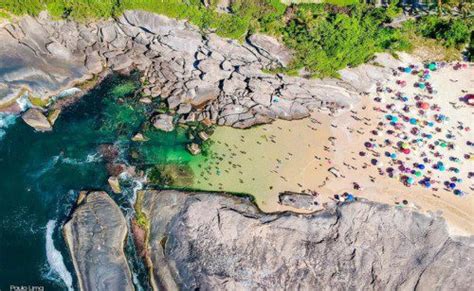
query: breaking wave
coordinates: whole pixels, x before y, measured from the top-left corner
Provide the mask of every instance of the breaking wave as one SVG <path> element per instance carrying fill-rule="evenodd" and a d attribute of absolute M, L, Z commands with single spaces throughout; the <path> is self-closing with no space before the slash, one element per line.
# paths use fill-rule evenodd
<path fill-rule="evenodd" d="M 61 162 L 65 164 L 78 165 L 90 163 L 94 163 L 100 161 L 102 157 L 100 154 L 96 153 L 94 154 L 88 154 L 86 158 L 87 159 L 76 159 L 70 158 L 64 157 L 66 158 L 61 158 Z"/>
<path fill-rule="evenodd" d="M 73 291 L 72 282 L 72 276 L 65 266 L 62 254 L 55 248 L 53 240 L 53 234 L 56 223 L 56 220 L 50 220 L 47 224 L 46 231 L 46 251 L 47 259 L 50 269 L 47 275 L 48 279 L 59 279 L 67 286 L 68 290 Z"/>
<path fill-rule="evenodd" d="M 16 102 L 20 108 L 22 112 L 26 110 L 31 107 L 32 107 L 32 105 L 29 98 L 28 99 L 28 95 L 24 95 L 22 96 L 16 100 Z"/>
<path fill-rule="evenodd" d="M 17 116 L 18 115 L 6 113 L 0 113 L 0 141 L 6 133 L 6 129 L 10 126 L 14 124 L 16 120 Z"/>

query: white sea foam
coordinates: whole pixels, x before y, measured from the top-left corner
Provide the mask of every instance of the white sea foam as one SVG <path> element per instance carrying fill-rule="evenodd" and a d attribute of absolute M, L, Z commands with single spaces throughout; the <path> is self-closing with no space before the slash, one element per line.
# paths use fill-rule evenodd
<path fill-rule="evenodd" d="M 54 156 L 49 160 L 45 163 L 41 164 L 40 167 L 37 168 L 37 170 L 33 170 L 30 172 L 30 176 L 36 179 L 42 176 L 49 171 L 55 167 L 59 160 L 61 156 L 59 155 L 55 155 L 57 156 Z"/>
<path fill-rule="evenodd" d="M 92 154 L 88 154 L 86 158 L 87 159 L 82 159 L 64 158 L 61 159 L 61 162 L 65 164 L 78 165 L 89 163 L 94 163 L 100 161 L 102 157 L 100 154 L 96 153 Z"/>
<path fill-rule="evenodd" d="M 51 100 L 54 101 L 55 101 L 59 99 L 69 97 L 75 95 L 76 93 L 80 93 L 82 90 L 78 88 L 74 87 L 72 88 L 71 88 L 64 90 L 57 95 L 52 97 Z"/>
<path fill-rule="evenodd" d="M 73 291 L 72 282 L 72 276 L 65 266 L 62 254 L 55 248 L 52 236 L 53 236 L 54 229 L 56 224 L 56 220 L 50 220 L 47 224 L 46 239 L 46 251 L 47 259 L 50 269 L 49 275 L 54 275 L 52 276 L 57 277 L 67 286 L 68 290 Z"/>
<path fill-rule="evenodd" d="M 32 105 L 28 96 L 29 95 L 24 95 L 22 96 L 16 100 L 16 102 L 19 106 L 20 107 L 22 112 L 26 110 L 31 107 L 32 107 Z"/>
<path fill-rule="evenodd" d="M 0 113 L 0 141 L 6 133 L 6 129 L 10 126 L 14 124 L 16 120 L 17 116 L 18 115 L 6 113 Z"/>

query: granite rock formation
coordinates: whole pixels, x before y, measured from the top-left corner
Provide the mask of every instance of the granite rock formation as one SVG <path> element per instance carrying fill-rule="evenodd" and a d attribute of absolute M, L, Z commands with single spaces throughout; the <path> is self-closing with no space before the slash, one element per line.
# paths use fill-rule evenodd
<path fill-rule="evenodd" d="M 28 110 L 22 115 L 22 119 L 29 125 L 34 128 L 38 131 L 50 131 L 52 130 L 52 126 L 49 120 L 48 119 L 40 110 L 32 108 Z"/>
<path fill-rule="evenodd" d="M 281 290 L 285 289 L 312 290 L 316 289 L 329 290 L 445 290 L 449 289 L 468 290 L 474 283 L 473 276 L 474 238 L 453 238 L 449 236 L 444 219 L 424 215 L 407 209 L 401 209 L 369 202 L 358 202 L 340 205 L 314 214 L 306 215 L 290 213 L 266 214 L 259 211 L 248 199 L 207 193 L 185 193 L 173 191 L 148 191 L 144 194 L 143 211 L 150 220 L 149 247 L 148 251 L 153 267 L 152 285 L 155 289 L 214 290 L 249 290 L 262 289 Z"/>
<path fill-rule="evenodd" d="M 366 201 L 330 205 L 325 210 L 309 214 L 299 214 L 288 212 L 269 214 L 261 212 L 248 198 L 214 193 L 194 193 L 146 190 L 138 193 L 141 203 L 138 211 L 147 217 L 148 232 L 140 230 L 136 222 L 132 224 L 140 235 L 134 238 L 151 272 L 150 285 L 156 290 L 270 290 L 296 289 L 301 290 L 468 290 L 474 283 L 473 277 L 474 237 L 450 237 L 445 221 L 438 216 L 428 216 L 414 211 Z M 71 251 L 82 290 L 133 290 L 127 265 L 123 253 L 123 242 L 126 232 L 126 223 L 117 206 L 103 191 L 88 194 L 65 227 L 65 236 Z"/>
<path fill-rule="evenodd" d="M 222 125 L 244 128 L 257 124 L 270 122 L 277 118 L 290 120 L 306 117 L 312 109 L 335 111 L 346 109 L 359 100 L 361 94 L 372 86 L 363 85 L 385 80 L 390 74 L 394 59 L 385 54 L 376 61 L 380 64 L 389 63 L 391 67 L 365 65 L 363 69 L 348 69 L 342 72 L 342 79 L 328 79 L 320 80 L 269 74 L 263 71 L 286 65 L 291 59 L 291 53 L 276 40 L 264 35 L 252 35 L 243 43 L 221 38 L 214 34 L 204 34 L 189 23 L 142 11 L 126 11 L 119 19 L 86 24 L 69 21 L 52 21 L 45 12 L 36 18 L 24 17 L 19 22 L 9 24 L 0 30 L 0 61 L 9 63 L 0 72 L 0 83 L 7 84 L 5 88 L 0 86 L 0 103 L 5 103 L 26 90 L 35 96 L 45 98 L 56 93 L 61 88 L 65 89 L 75 81 L 90 78 L 94 75 L 111 71 L 125 72 L 136 69 L 142 73 L 145 83 L 143 91 L 148 101 L 158 97 L 165 100 L 170 109 L 177 111 L 180 122 L 205 120 Z"/>
<path fill-rule="evenodd" d="M 102 290 L 106 291 L 111 290 L 133 290 L 131 275 L 124 252 L 124 243 L 127 233 L 127 222 L 120 209 L 110 197 L 104 192 L 92 192 L 87 194 L 73 214 L 71 219 L 64 225 L 64 236 L 70 251 L 78 279 L 78 285 L 81 290 Z"/>

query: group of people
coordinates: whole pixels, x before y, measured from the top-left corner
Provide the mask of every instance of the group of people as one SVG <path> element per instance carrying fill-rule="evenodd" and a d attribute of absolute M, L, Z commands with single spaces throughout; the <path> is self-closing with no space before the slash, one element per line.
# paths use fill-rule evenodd
<path fill-rule="evenodd" d="M 395 89 L 381 85 L 377 88 L 378 96 L 374 99 L 381 104 L 375 110 L 385 113 L 384 117 L 371 132 L 371 137 L 364 144 L 366 149 L 380 154 L 371 156 L 370 163 L 378 168 L 380 174 L 395 178 L 408 187 L 417 185 L 437 191 L 441 188 L 460 196 L 466 194 L 469 186 L 462 187 L 464 182 L 461 176 L 464 163 L 472 163 L 474 156 L 468 152 L 461 153 L 455 150 L 459 146 L 458 141 L 459 136 L 470 134 L 471 128 L 460 121 L 452 123 L 448 115 L 443 114 L 443 108 L 434 102 L 434 96 L 438 93 L 430 81 L 433 73 L 446 64 L 430 63 L 420 67 L 413 65 L 401 68 L 393 74 L 398 78 L 396 82 L 398 88 Z M 409 84 L 404 78 L 404 74 L 416 75 L 416 82 Z M 414 95 L 405 94 L 403 91 L 405 87 L 411 85 L 416 88 Z M 456 69 L 462 69 L 466 67 L 456 65 Z M 366 156 L 366 152 L 361 152 L 360 156 Z M 469 180 L 474 174 L 468 173 Z"/>

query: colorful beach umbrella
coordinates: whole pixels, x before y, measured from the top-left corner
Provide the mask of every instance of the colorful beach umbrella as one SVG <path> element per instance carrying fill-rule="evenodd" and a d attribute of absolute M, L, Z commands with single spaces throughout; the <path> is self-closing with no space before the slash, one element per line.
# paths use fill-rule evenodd
<path fill-rule="evenodd" d="M 419 105 L 420 108 L 425 110 L 429 109 L 430 106 L 429 105 L 427 102 L 420 102 Z"/>

